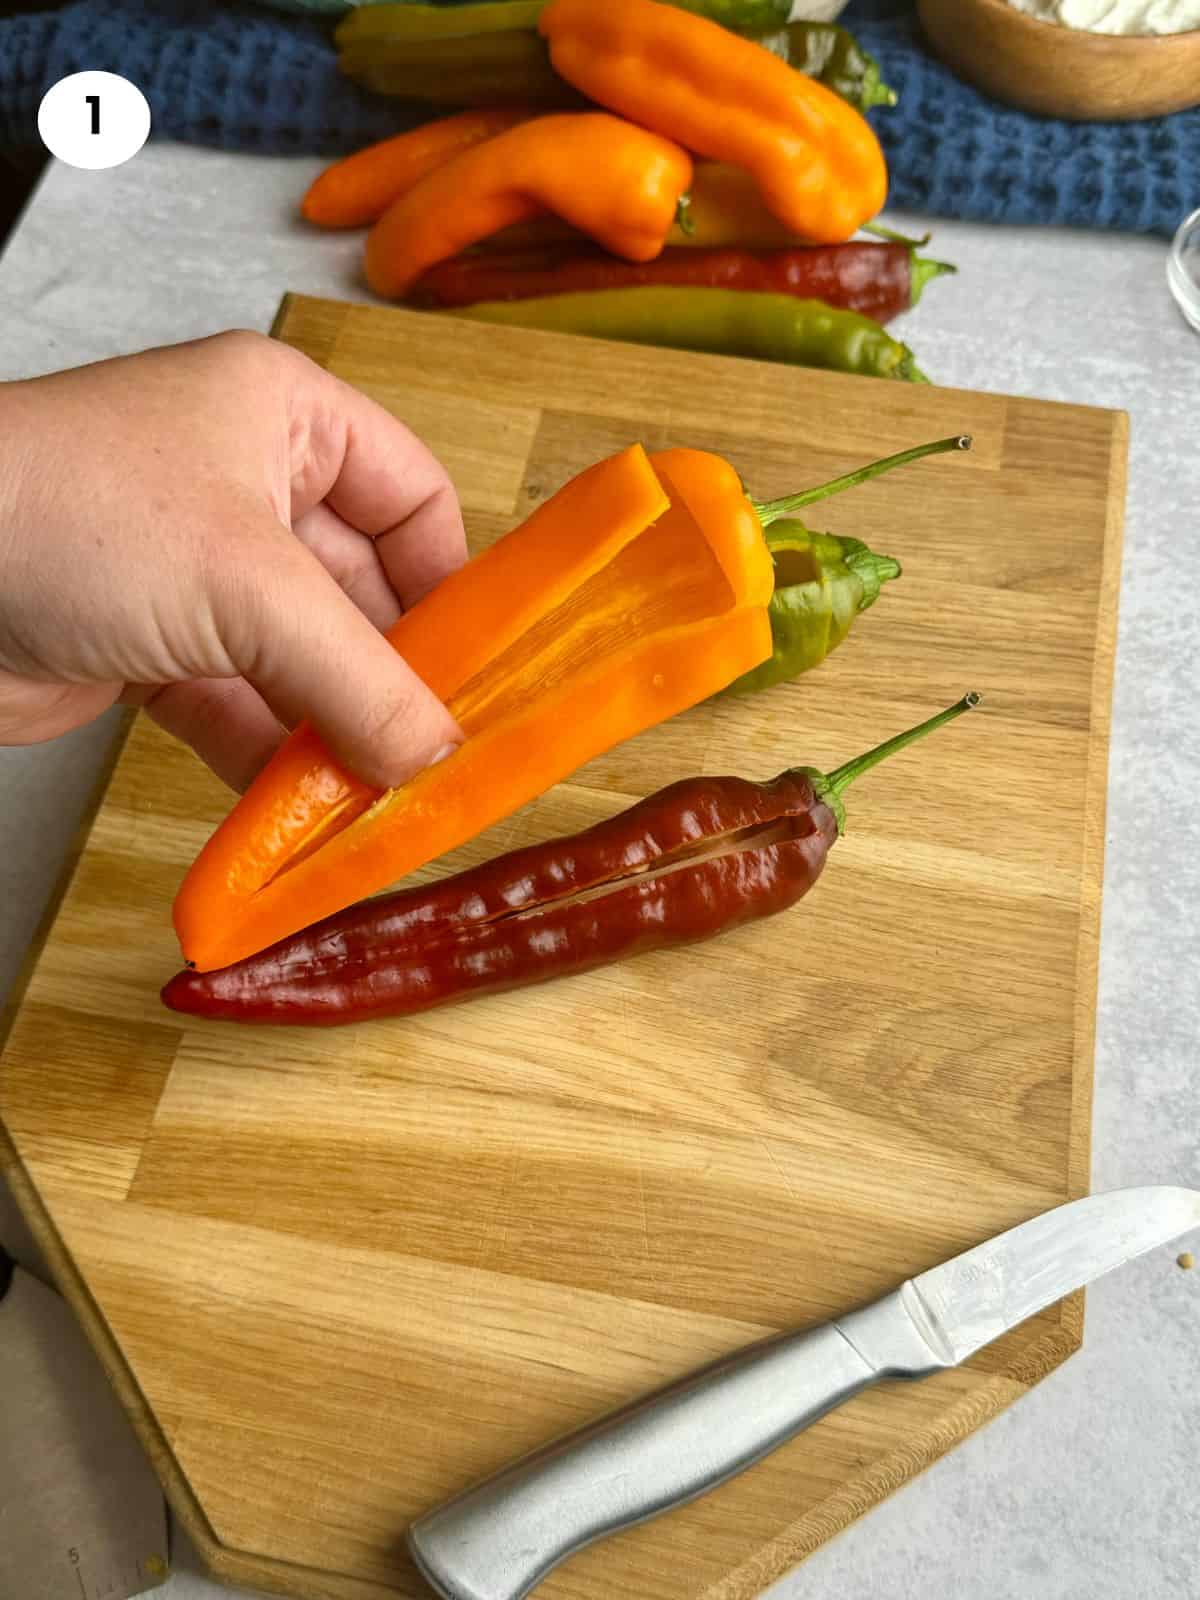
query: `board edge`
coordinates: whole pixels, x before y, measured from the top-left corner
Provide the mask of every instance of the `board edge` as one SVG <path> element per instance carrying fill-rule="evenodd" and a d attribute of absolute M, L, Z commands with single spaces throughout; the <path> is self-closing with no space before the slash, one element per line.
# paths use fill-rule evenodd
<path fill-rule="evenodd" d="M 1080 1197 L 1090 1190 L 1096 1029 L 1103 912 L 1105 851 L 1113 693 L 1118 639 L 1130 420 L 1126 411 L 1112 411 L 1107 502 L 1090 689 L 1088 753 L 1084 787 L 1083 852 L 1080 876 L 1080 916 L 1075 977 L 1075 1030 L 1070 1142 L 1068 1150 L 1068 1200 Z M 1081 1326 L 1083 1294 L 1078 1294 Z"/>
<path fill-rule="evenodd" d="M 127 745 L 137 716 L 136 711 L 127 709 L 99 766 L 82 812 L 65 850 L 59 870 L 4 1003 L 0 1010 L 0 1059 L 4 1055 L 12 1028 L 23 1005 L 29 985 L 65 898 L 74 879 L 117 765 Z M 7 1132 L 0 1114 L 0 1135 L 7 1139 Z"/>
<path fill-rule="evenodd" d="M 54 1286 L 72 1312 L 113 1389 L 174 1513 L 200 1549 L 210 1536 L 202 1523 L 203 1513 L 167 1488 L 164 1460 L 171 1452 L 105 1319 L 93 1299 L 48 1208 L 29 1175 L 3 1117 L 0 1102 L 0 1173 L 48 1268 Z M 63 903 L 75 879 L 100 810 L 137 721 L 137 710 L 127 710 L 97 773 L 82 814 L 65 853 L 57 877 L 0 1014 L 0 1072 L 13 1027 L 22 1010 L 29 986 Z"/>
<path fill-rule="evenodd" d="M 162 1459 L 170 1450 L 153 1418 L 113 1335 L 93 1299 L 48 1208 L 31 1179 L 4 1119 L 0 1102 L 0 1173 L 48 1268 L 54 1286 L 72 1312 L 118 1398 L 172 1508 L 199 1548 L 207 1536 L 187 1506 L 167 1490 Z M 23 1008 L 27 992 L 58 914 L 74 881 L 101 808 L 137 720 L 137 711 L 128 709 L 104 757 L 42 913 L 0 1014 L 0 1070 L 13 1027 Z"/>
<path fill-rule="evenodd" d="M 916 1432 L 906 1448 L 874 1462 L 861 1477 L 850 1479 L 721 1580 L 696 1595 L 694 1600 L 756 1600 L 767 1587 L 797 1570 L 809 1558 L 1000 1415 L 1080 1349 L 1082 1336 L 1064 1324 L 1052 1329 L 1021 1355 L 1013 1370 L 994 1373 L 939 1417 L 938 1425 Z M 838 1515 L 857 1489 L 861 1498 Z"/>
<path fill-rule="evenodd" d="M 582 338 L 624 350 L 640 348 L 651 350 L 655 356 L 684 363 L 733 363 L 761 368 L 777 376 L 781 372 L 807 376 L 817 382 L 867 381 L 887 384 L 890 389 L 920 393 L 933 389 L 946 396 L 960 395 L 997 401 L 1023 401 L 1050 408 L 1127 419 L 1127 413 L 1114 408 L 990 389 L 971 389 L 935 382 L 923 386 L 880 376 L 723 353 L 666 346 L 641 345 L 637 342 L 509 324 L 491 324 L 447 316 L 447 320 L 480 331 L 492 330 L 554 345 Z M 286 320 L 310 306 L 321 315 L 336 316 L 339 328 L 349 315 L 364 312 L 387 315 L 401 321 L 424 320 L 435 314 L 401 304 L 389 304 L 371 300 L 353 300 L 289 290 L 284 293 L 271 328 L 271 336 L 292 343 L 283 330 Z"/>
<path fill-rule="evenodd" d="M 904 1449 L 877 1461 L 861 1477 L 849 1479 L 730 1573 L 694 1596 L 694 1600 L 754 1600 L 770 1585 L 800 1567 L 805 1560 L 1002 1413 L 1079 1349 L 1081 1339 L 1067 1327 L 1051 1328 L 1018 1359 L 1013 1370 L 993 1374 L 939 1416 L 936 1426 L 919 1431 Z M 209 1573 L 220 1581 L 300 1600 L 399 1600 L 425 1594 L 424 1588 L 402 1589 L 345 1574 L 301 1567 L 281 1560 L 226 1546 L 213 1535 L 195 1542 Z"/>
<path fill-rule="evenodd" d="M 366 304 L 308 295 L 290 290 L 283 293 L 269 330 L 269 338 L 299 351 L 325 370 L 335 354 L 342 328 L 350 312 L 361 309 L 375 309 Z M 301 337 L 295 325 L 305 320 L 307 310 L 312 313 L 312 325 Z M 312 337 L 316 327 L 321 329 L 320 337 Z"/>

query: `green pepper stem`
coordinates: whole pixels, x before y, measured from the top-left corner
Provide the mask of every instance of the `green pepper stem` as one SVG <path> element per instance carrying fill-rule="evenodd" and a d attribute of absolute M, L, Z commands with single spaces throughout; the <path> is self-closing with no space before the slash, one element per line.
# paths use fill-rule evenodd
<path fill-rule="evenodd" d="M 852 557 L 848 563 L 855 570 L 859 572 L 869 571 L 873 575 L 875 587 L 885 582 L 894 580 L 902 576 L 902 567 L 899 561 L 893 558 L 868 551 L 859 556 Z"/>
<path fill-rule="evenodd" d="M 877 64 L 872 64 L 867 69 L 864 75 L 861 93 L 862 101 L 859 109 L 866 110 L 878 106 L 894 107 L 898 102 L 898 95 L 895 90 L 882 81 Z"/>
<path fill-rule="evenodd" d="M 893 754 L 978 705 L 981 697 L 977 692 L 969 692 L 955 704 L 915 727 L 894 737 L 836 769 L 826 777 L 827 793 L 839 798 L 848 786 L 865 772 Z"/>
<path fill-rule="evenodd" d="M 692 204 L 690 192 L 684 192 L 677 201 L 674 221 L 684 235 L 689 237 L 694 234 L 696 225 L 692 212 Z"/>
<path fill-rule="evenodd" d="M 911 257 L 910 266 L 910 306 L 916 305 L 926 284 L 937 276 L 956 273 L 958 269 L 955 265 L 930 258 L 921 257 L 914 252 Z"/>
<path fill-rule="evenodd" d="M 904 244 L 913 250 L 925 247 L 930 241 L 932 234 L 928 232 L 920 238 L 914 238 L 907 236 L 878 223 L 867 223 L 862 225 L 861 231 L 870 233 L 889 242 Z"/>
<path fill-rule="evenodd" d="M 769 502 L 751 502 L 764 529 L 776 520 L 814 502 L 834 495 L 902 465 L 928 456 L 953 450 L 965 450 L 971 447 L 971 435 L 962 434 L 945 438 L 908 449 L 877 461 L 815 487 Z"/>

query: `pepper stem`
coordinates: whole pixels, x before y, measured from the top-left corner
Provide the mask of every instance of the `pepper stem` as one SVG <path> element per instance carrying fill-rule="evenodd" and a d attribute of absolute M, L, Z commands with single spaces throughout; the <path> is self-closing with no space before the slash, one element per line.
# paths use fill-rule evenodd
<path fill-rule="evenodd" d="M 834 495 L 893 469 L 924 457 L 953 450 L 971 449 L 971 435 L 961 434 L 923 444 L 881 459 L 815 487 L 769 502 L 751 502 L 764 529 L 776 520 L 814 502 Z"/>
<path fill-rule="evenodd" d="M 905 235 L 878 223 L 867 223 L 862 225 L 861 231 L 870 233 L 886 241 L 903 244 L 914 250 L 927 246 L 933 235 L 928 231 L 918 239 Z"/>
<path fill-rule="evenodd" d="M 880 76 L 878 65 L 872 62 L 865 71 L 862 84 L 860 110 L 866 110 L 880 105 L 892 107 L 898 103 L 898 93 L 892 88 L 883 82 Z"/>
<path fill-rule="evenodd" d="M 862 230 L 888 242 L 902 245 L 908 248 L 910 260 L 910 307 L 916 307 L 923 288 L 930 279 L 940 275 L 957 272 L 957 267 L 951 264 L 921 257 L 916 253 L 929 243 L 932 236 L 929 232 L 919 238 L 910 237 L 882 225 L 869 223 L 863 225 Z"/>
<path fill-rule="evenodd" d="M 848 786 L 866 771 L 888 758 L 893 754 L 978 705 L 982 696 L 972 691 L 964 695 L 958 702 L 913 728 L 897 735 L 840 767 L 826 776 L 827 793 L 839 798 Z"/>
<path fill-rule="evenodd" d="M 913 254 L 910 264 L 910 306 L 916 305 L 926 284 L 938 276 L 957 273 L 957 267 L 953 264 Z"/>

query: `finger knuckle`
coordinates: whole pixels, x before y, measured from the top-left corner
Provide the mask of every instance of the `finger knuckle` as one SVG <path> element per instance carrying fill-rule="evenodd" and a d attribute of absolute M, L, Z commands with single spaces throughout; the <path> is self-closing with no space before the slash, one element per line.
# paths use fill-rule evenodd
<path fill-rule="evenodd" d="M 264 359 L 266 352 L 272 348 L 273 342 L 266 336 L 248 328 L 233 328 L 215 335 L 210 342 L 211 350 L 225 361 L 258 361 Z"/>
<path fill-rule="evenodd" d="M 411 685 L 400 685 L 390 691 L 385 699 L 364 708 L 363 723 L 364 743 L 382 749 L 398 741 L 406 741 L 420 722 L 419 694 Z"/>
<path fill-rule="evenodd" d="M 262 333 L 247 328 L 235 328 L 221 332 L 202 342 L 222 371 L 261 382 L 293 370 L 298 364 L 307 360 L 290 347 Z"/>

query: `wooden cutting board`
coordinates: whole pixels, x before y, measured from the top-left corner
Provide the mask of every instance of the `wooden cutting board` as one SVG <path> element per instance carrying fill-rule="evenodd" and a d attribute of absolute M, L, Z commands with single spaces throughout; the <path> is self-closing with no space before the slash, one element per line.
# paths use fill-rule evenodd
<path fill-rule="evenodd" d="M 125 744 L 11 1024 L 0 1080 L 13 1181 L 191 1533 L 218 1575 L 246 1586 L 328 1600 L 425 1594 L 401 1543 L 413 1515 L 552 1436 L 748 1340 L 846 1310 L 987 1235 L 1086 1190 L 1107 741 L 1127 424 L 1119 413 L 614 345 L 289 296 L 275 332 L 403 416 L 451 469 L 476 548 L 516 522 L 576 470 L 635 439 L 723 451 L 764 499 L 937 435 L 970 430 L 974 452 L 921 463 L 818 508 L 817 525 L 866 538 L 907 568 L 827 665 L 758 699 L 707 704 L 617 748 L 450 860 L 455 866 L 601 818 L 669 780 L 704 771 L 765 777 L 794 762 L 830 767 L 976 687 L 984 707 L 866 778 L 849 799 L 850 825 L 814 895 L 788 915 L 698 947 L 408 1021 L 313 1033 L 188 1024 L 159 1007 L 156 990 L 178 963 L 168 909 L 183 870 L 230 802 L 191 755 L 142 722 Z M 1079 1297 L 1014 1332 L 960 1371 L 863 1395 L 741 1478 L 686 1509 L 591 1549 L 550 1577 L 545 1600 L 744 1600 L 1005 1406 L 1079 1346 Z"/>

